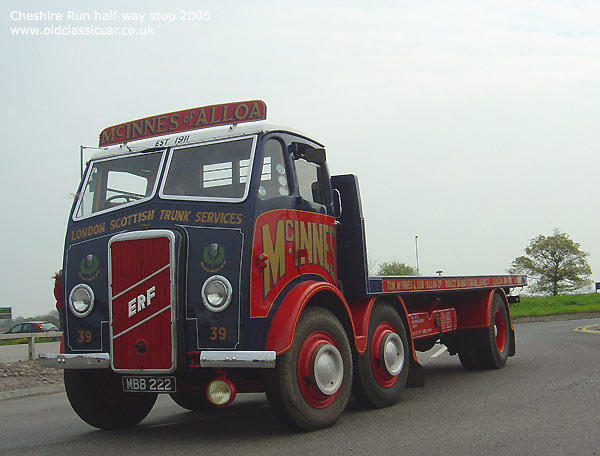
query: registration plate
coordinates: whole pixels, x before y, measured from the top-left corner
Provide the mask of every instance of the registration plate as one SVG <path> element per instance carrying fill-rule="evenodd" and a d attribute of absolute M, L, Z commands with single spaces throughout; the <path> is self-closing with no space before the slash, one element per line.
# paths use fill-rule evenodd
<path fill-rule="evenodd" d="M 125 376 L 122 377 L 123 387 L 123 391 L 128 392 L 140 392 L 169 393 L 176 392 L 176 379 L 174 376 L 166 377 L 157 377 Z"/>

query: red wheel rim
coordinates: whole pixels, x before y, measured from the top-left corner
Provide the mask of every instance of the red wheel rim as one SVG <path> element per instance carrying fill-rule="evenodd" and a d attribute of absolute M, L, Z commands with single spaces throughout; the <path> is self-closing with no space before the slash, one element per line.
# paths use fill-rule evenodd
<path fill-rule="evenodd" d="M 494 321 L 496 333 L 496 338 L 495 336 L 497 350 L 501 353 L 504 351 L 506 344 L 506 324 L 503 313 L 498 309 L 495 314 L 495 318 Z"/>
<path fill-rule="evenodd" d="M 393 386 L 398 381 L 398 375 L 394 376 L 390 375 L 386 369 L 383 357 L 383 346 L 386 336 L 397 333 L 395 329 L 389 322 L 381 322 L 376 328 L 373 334 L 370 352 L 372 370 L 375 378 L 380 385 L 386 388 Z"/>
<path fill-rule="evenodd" d="M 297 366 L 297 378 L 300 391 L 302 395 L 309 405 L 316 408 L 325 408 L 332 404 L 338 396 L 339 390 L 333 394 L 329 395 L 322 393 L 315 384 L 314 371 L 315 356 L 320 347 L 329 344 L 339 348 L 335 340 L 330 334 L 320 331 L 312 333 L 306 338 L 301 347 L 299 352 Z"/>

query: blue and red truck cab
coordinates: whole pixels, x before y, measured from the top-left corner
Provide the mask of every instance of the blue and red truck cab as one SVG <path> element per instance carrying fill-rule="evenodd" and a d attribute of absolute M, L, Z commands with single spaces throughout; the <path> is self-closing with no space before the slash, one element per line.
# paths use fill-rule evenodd
<path fill-rule="evenodd" d="M 509 313 L 510 289 L 526 285 L 526 277 L 509 275 L 468 277 L 370 277 L 367 267 L 365 230 L 357 178 L 352 175 L 329 176 L 324 146 L 299 132 L 265 124 L 266 106 L 260 99 L 184 110 L 110 126 L 101 133 L 98 151 L 88 162 L 69 217 L 64 251 L 62 308 L 63 336 L 61 353 L 41 355 L 41 364 L 64 369 L 66 394 L 75 412 L 90 425 L 105 429 L 136 425 L 149 413 L 159 393 L 169 394 L 177 404 L 192 411 L 229 404 L 237 393 L 265 391 L 270 404 L 284 423 L 299 430 L 313 430 L 332 425 L 343 411 L 351 393 L 367 407 L 385 407 L 397 402 L 404 387 L 424 385 L 424 375 L 415 352 L 429 350 L 439 341 L 468 369 L 501 368 L 515 351 L 515 337 Z"/>

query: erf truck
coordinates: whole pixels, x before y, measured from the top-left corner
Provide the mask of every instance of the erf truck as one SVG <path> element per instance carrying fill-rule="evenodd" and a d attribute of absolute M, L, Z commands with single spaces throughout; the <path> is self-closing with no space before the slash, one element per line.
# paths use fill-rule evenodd
<path fill-rule="evenodd" d="M 63 369 L 67 397 L 76 413 L 91 426 L 106 429 L 136 425 L 148 415 L 159 394 L 168 394 L 184 409 L 198 410 L 227 405 L 241 392 L 263 392 L 279 418 L 292 428 L 308 431 L 332 425 L 343 412 L 351 393 L 367 407 L 380 408 L 396 403 L 405 387 L 424 386 L 424 374 L 415 352 L 430 350 L 438 341 L 468 369 L 500 369 L 515 352 L 515 337 L 509 313 L 510 289 L 526 285 L 526 277 L 508 275 L 464 277 L 376 277 L 368 276 L 365 227 L 357 178 L 353 175 L 329 176 L 324 145 L 298 132 L 265 124 L 266 104 L 255 100 L 195 108 L 141 119 L 105 128 L 100 135 L 98 152 L 88 162 L 69 217 L 63 260 L 61 319 L 64 327 L 60 353 L 41 355 L 41 364 Z"/>

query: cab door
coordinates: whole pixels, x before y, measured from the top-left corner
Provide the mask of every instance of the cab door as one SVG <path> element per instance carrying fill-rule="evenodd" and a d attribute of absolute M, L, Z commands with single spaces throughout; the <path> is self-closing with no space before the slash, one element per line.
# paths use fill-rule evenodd
<path fill-rule="evenodd" d="M 270 318 L 284 295 L 283 290 L 303 281 L 309 280 L 326 281 L 337 285 L 337 256 L 335 219 L 332 215 L 331 189 L 324 157 L 324 150 L 313 147 L 306 142 L 299 143 L 291 134 L 267 138 L 257 159 L 262 161 L 261 175 L 255 172 L 254 178 L 258 180 L 255 220 L 252 249 L 252 264 L 250 284 L 250 319 Z"/>

